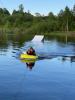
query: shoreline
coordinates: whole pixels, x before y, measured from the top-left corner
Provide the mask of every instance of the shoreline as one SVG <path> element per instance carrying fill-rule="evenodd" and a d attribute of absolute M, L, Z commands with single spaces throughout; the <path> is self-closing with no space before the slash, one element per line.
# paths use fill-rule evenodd
<path fill-rule="evenodd" d="M 34 32 L 34 33 L 28 29 L 26 30 L 23 28 L 0 28 L 0 33 L 4 33 L 8 34 L 12 35 L 10 34 L 15 35 L 13 34 L 17 35 L 15 34 L 19 33 L 17 34 L 22 33 L 25 35 L 43 35 L 47 36 L 45 35 L 52 36 L 62 36 L 63 37 L 64 36 L 75 37 L 75 31 L 71 31 L 67 32 L 63 31 L 64 32 L 60 31 L 50 32 L 49 33 L 47 32 L 43 33 L 45 32 L 38 33 L 40 32 Z M 34 31 L 34 30 L 33 29 L 33 31 Z"/>

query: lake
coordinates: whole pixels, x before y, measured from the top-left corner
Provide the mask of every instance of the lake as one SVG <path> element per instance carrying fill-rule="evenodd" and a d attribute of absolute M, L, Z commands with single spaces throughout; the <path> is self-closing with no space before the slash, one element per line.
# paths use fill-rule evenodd
<path fill-rule="evenodd" d="M 44 41 L 42 42 L 31 42 L 30 39 L 24 40 L 24 36 L 22 42 L 19 38 L 20 41 L 10 38 L 6 38 L 0 42 L 0 100 L 74 100 L 75 98 L 75 41 L 72 41 L 75 39 L 69 38 L 71 39 L 66 38 L 62 38 L 58 37 L 59 38 L 54 37 L 50 38 L 46 36 Z M 37 55 L 38 55 L 44 58 L 42 59 L 40 59 L 34 62 L 30 62 L 30 67 L 25 61 L 21 61 L 19 58 L 19 56 L 22 52 L 27 50 L 31 45 L 35 50 Z"/>

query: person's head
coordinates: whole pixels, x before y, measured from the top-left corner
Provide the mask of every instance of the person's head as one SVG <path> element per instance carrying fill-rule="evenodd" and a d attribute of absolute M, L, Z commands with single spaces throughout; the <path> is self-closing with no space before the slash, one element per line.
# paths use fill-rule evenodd
<path fill-rule="evenodd" d="M 31 46 L 30 49 L 33 49 Z"/>

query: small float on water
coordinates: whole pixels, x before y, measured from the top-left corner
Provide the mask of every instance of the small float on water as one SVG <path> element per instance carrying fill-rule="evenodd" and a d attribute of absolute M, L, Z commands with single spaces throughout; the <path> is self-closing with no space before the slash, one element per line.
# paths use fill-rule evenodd
<path fill-rule="evenodd" d="M 21 54 L 20 57 L 20 59 L 32 60 L 34 60 L 38 59 L 38 56 L 31 55 L 25 54 Z"/>

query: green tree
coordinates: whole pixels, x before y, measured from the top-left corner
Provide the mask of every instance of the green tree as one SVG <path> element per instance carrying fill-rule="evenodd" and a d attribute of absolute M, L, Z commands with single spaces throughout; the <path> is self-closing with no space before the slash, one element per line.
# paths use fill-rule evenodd
<path fill-rule="evenodd" d="M 72 14 L 69 8 L 66 6 L 64 13 L 64 17 L 63 15 L 66 26 L 66 31 L 68 32 L 69 31 L 69 27 L 72 15 Z"/>
<path fill-rule="evenodd" d="M 41 15 L 41 14 L 37 12 L 36 14 L 35 12 L 36 17 L 40 17 Z"/>
<path fill-rule="evenodd" d="M 24 9 L 23 4 L 20 4 L 19 7 L 19 12 L 22 13 L 23 13 Z"/>
<path fill-rule="evenodd" d="M 73 7 L 73 16 L 75 16 L 75 4 Z"/>
<path fill-rule="evenodd" d="M 63 15 L 64 17 L 64 11 L 62 10 L 61 9 L 58 15 L 58 26 L 60 31 L 64 31 L 64 27 L 65 29 L 64 24 L 64 20 Z"/>
<path fill-rule="evenodd" d="M 5 8 L 3 8 L 3 13 L 6 15 L 10 15 L 9 11 Z"/>

